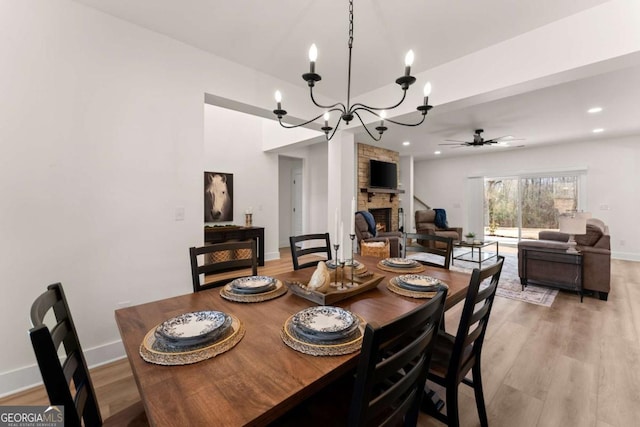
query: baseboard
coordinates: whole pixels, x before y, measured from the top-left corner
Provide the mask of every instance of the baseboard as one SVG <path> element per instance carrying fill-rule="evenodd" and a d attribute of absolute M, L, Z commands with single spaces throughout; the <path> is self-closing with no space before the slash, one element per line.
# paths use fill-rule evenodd
<path fill-rule="evenodd" d="M 38 366 L 34 364 L 9 371 L 0 373 L 0 398 L 26 390 L 42 384 L 42 378 Z M 118 340 L 113 342 L 84 350 L 85 358 L 90 369 L 121 359 L 126 356 L 121 340 Z"/>
<path fill-rule="evenodd" d="M 640 254 L 636 253 L 622 252 L 614 251 L 616 252 L 612 252 L 611 256 L 614 260 L 615 259 L 630 261 L 640 261 Z"/>
<path fill-rule="evenodd" d="M 278 251 L 276 252 L 265 252 L 265 261 L 278 260 L 280 259 L 280 252 Z"/>

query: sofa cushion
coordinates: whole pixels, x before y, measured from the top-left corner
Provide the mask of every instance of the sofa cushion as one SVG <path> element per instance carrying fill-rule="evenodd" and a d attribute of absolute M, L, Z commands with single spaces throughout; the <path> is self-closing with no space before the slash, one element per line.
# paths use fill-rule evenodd
<path fill-rule="evenodd" d="M 577 244 L 583 246 L 594 246 L 602 236 L 603 232 L 601 228 L 594 224 L 587 224 L 586 230 L 586 234 L 580 235 L 576 235 L 575 238 Z"/>

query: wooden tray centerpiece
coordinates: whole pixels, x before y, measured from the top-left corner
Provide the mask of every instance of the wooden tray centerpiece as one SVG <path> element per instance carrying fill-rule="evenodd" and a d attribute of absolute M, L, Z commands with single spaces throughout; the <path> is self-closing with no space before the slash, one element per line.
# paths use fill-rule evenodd
<path fill-rule="evenodd" d="M 351 268 L 340 268 L 330 272 L 331 282 L 331 290 L 325 293 L 307 288 L 306 284 L 298 282 L 286 282 L 291 292 L 301 297 L 320 305 L 331 305 L 337 302 L 377 287 L 384 277 L 384 275 L 373 273 L 369 273 L 353 276 L 353 285 L 351 278 Z M 341 281 L 342 275 L 344 269 L 344 279 Z"/>

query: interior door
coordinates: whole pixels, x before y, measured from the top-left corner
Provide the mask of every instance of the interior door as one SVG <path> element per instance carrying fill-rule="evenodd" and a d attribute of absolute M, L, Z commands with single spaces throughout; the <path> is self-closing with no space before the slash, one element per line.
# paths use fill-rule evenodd
<path fill-rule="evenodd" d="M 292 209 L 291 215 L 292 221 L 292 235 L 299 235 L 303 234 L 302 207 L 302 171 L 299 167 L 292 170 L 291 187 L 292 195 L 291 193 Z"/>

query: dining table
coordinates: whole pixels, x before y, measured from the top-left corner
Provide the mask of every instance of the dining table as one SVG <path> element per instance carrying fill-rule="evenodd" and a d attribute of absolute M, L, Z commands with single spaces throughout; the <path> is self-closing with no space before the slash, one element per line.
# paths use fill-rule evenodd
<path fill-rule="evenodd" d="M 357 367 L 359 351 L 344 355 L 316 356 L 297 351 L 285 344 L 281 335 L 284 324 L 293 314 L 317 304 L 290 291 L 277 298 L 261 302 L 246 303 L 230 301 L 222 297 L 219 288 L 172 297 L 115 310 L 115 318 L 150 426 L 225 426 L 268 425 L 314 394 Z M 232 315 L 241 321 L 245 331 L 244 336 L 234 347 L 209 359 L 185 365 L 165 366 L 145 361 L 140 354 L 141 343 L 147 334 L 167 319 L 186 313 L 204 310 L 214 310 Z M 332 304 L 352 312 L 366 322 L 381 324 L 390 322 L 429 300 L 398 295 L 388 289 L 388 281 L 400 274 L 378 268 L 380 259 L 355 255 L 355 259 L 366 267 L 370 272 L 384 276 L 376 287 Z M 426 266 L 422 274 L 434 277 L 449 285 L 444 309 L 450 308 L 465 298 L 470 278 L 470 274 Z M 272 276 L 284 283 L 291 282 L 308 283 L 315 268 L 288 271 Z"/>

